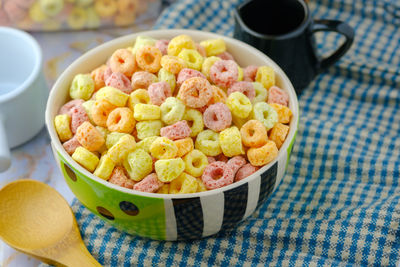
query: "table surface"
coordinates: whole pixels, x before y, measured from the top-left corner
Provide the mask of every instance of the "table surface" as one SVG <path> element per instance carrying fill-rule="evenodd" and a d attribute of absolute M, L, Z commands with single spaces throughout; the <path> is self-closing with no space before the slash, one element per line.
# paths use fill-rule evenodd
<path fill-rule="evenodd" d="M 42 48 L 44 59 L 44 71 L 50 89 L 55 81 L 65 68 L 81 55 L 92 48 L 97 46 L 102 43 L 126 34 L 148 30 L 153 26 L 155 19 L 150 19 L 128 28 L 114 29 L 103 29 L 96 31 L 68 32 L 42 33 L 32 33 Z M 0 174 L 0 188 L 12 181 L 25 178 L 32 178 L 46 183 L 53 187 L 66 198 L 70 204 L 74 196 L 65 183 L 53 157 L 50 145 L 50 140 L 45 128 L 43 128 L 38 135 L 26 143 L 12 150 L 12 164 L 8 171 Z M 12 249 L 0 241 L 0 266 L 6 267 L 37 266 L 40 262 L 34 259 Z"/>

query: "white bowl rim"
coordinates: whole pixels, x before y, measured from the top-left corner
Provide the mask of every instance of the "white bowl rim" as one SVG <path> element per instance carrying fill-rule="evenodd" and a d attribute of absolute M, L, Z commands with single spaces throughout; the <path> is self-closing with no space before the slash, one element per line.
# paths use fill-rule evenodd
<path fill-rule="evenodd" d="M 163 199 L 188 199 L 198 197 L 204 197 L 212 195 L 219 194 L 237 187 L 254 179 L 272 166 L 287 153 L 284 153 L 292 142 L 297 132 L 299 117 L 299 110 L 297 96 L 292 84 L 281 68 L 272 60 L 267 56 L 255 48 L 243 42 L 233 38 L 205 31 L 181 29 L 163 29 L 161 30 L 153 30 L 134 33 L 117 38 L 100 45 L 87 52 L 74 61 L 59 77 L 52 88 L 50 92 L 46 108 L 46 124 L 51 140 L 53 147 L 68 163 L 72 167 L 83 175 L 88 177 L 94 181 L 102 184 L 110 188 L 127 194 L 145 197 Z M 268 63 L 267 65 L 272 66 L 274 70 L 289 87 L 285 88 L 289 95 L 290 102 L 293 115 L 291 121 L 291 127 L 284 143 L 280 149 L 277 157 L 271 162 L 261 168 L 256 172 L 242 180 L 217 189 L 194 193 L 186 194 L 163 194 L 142 192 L 118 186 L 107 181 L 97 177 L 88 171 L 72 159 L 70 155 L 65 151 L 57 135 L 50 112 L 50 105 L 56 97 L 56 93 L 57 88 L 66 75 L 75 68 L 83 63 L 87 57 L 90 57 L 111 46 L 131 40 L 134 42 L 137 36 L 149 36 L 154 38 L 158 35 L 164 35 L 167 33 L 173 36 L 181 34 L 186 34 L 190 36 L 203 35 L 207 35 L 206 39 L 221 38 L 227 42 L 227 47 L 231 43 L 238 46 L 242 49 L 249 50 Z M 277 186 L 280 181 L 277 180 L 275 186 Z"/>

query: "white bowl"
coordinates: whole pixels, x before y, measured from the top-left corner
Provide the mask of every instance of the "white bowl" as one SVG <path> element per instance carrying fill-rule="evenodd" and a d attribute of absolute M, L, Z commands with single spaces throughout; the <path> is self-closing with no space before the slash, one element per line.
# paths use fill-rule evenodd
<path fill-rule="evenodd" d="M 51 137 L 53 152 L 68 185 L 79 200 L 89 209 L 101 218 L 111 223 L 116 227 L 129 233 L 160 240 L 175 240 L 196 239 L 215 234 L 221 230 L 231 228 L 239 222 L 251 215 L 258 206 L 265 200 L 281 181 L 288 163 L 292 146 L 294 142 L 299 118 L 297 96 L 291 83 L 282 70 L 268 57 L 256 49 L 240 41 L 213 33 L 190 30 L 157 30 L 137 33 L 116 39 L 96 47 L 79 58 L 68 67 L 59 78 L 51 91 L 46 110 L 46 124 Z M 276 71 L 276 83 L 290 95 L 289 106 L 293 113 L 287 138 L 280 149 L 278 157 L 273 161 L 245 179 L 222 188 L 204 192 L 180 195 L 174 194 L 158 194 L 139 192 L 120 187 L 96 177 L 73 160 L 62 147 L 54 127 L 53 121 L 59 109 L 68 100 L 68 89 L 75 75 L 81 73 L 87 73 L 104 63 L 116 49 L 128 47 L 133 45 L 137 36 L 141 35 L 150 36 L 156 39 L 170 39 L 181 34 L 186 34 L 190 36 L 197 42 L 207 39 L 218 38 L 224 39 L 227 45 L 227 49 L 234 57 L 240 66 L 255 65 L 269 65 Z"/>

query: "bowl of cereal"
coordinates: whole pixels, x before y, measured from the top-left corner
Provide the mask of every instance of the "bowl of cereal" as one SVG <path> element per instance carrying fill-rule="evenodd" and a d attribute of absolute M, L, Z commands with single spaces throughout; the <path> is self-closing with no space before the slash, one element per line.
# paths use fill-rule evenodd
<path fill-rule="evenodd" d="M 92 212 L 115 227 L 128 233 L 159 240 L 182 240 L 202 238 L 230 229 L 253 213 L 275 189 L 284 175 L 296 134 L 299 117 L 297 97 L 290 81 L 281 69 L 263 53 L 240 41 L 208 32 L 188 30 L 156 30 L 125 36 L 106 43 L 86 53 L 70 65 L 57 80 L 49 96 L 46 113 L 46 122 L 54 155 L 67 184 L 80 202 Z"/>

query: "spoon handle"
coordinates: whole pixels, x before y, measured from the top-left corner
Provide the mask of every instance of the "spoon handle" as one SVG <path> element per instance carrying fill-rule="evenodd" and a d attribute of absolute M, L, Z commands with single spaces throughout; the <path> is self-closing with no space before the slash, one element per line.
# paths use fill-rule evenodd
<path fill-rule="evenodd" d="M 93 257 L 89 252 L 83 243 L 76 243 L 76 246 L 71 247 L 58 259 L 57 260 L 58 263 L 63 264 L 59 266 L 78 267 L 102 267 L 102 265 L 98 263 L 99 262 L 95 259 Z"/>

